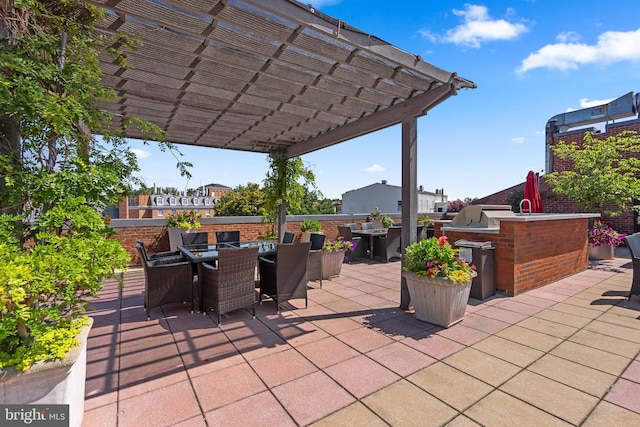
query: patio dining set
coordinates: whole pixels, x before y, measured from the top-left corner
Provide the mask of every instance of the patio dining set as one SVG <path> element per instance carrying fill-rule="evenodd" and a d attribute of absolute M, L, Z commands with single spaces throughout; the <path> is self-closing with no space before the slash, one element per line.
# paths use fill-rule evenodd
<path fill-rule="evenodd" d="M 216 243 L 209 243 L 207 232 L 187 233 L 182 234 L 182 242 L 177 251 L 162 252 L 149 254 L 142 240 L 138 240 L 136 245 L 145 273 L 145 287 L 144 304 L 149 321 L 151 309 L 165 304 L 179 302 L 190 303 L 192 314 L 196 308 L 204 314 L 212 309 L 218 316 L 219 325 L 223 314 L 238 309 L 247 308 L 252 310 L 255 317 L 255 290 L 259 289 L 259 302 L 266 296 L 274 301 L 278 312 L 288 300 L 302 298 L 307 302 L 307 283 L 311 280 L 321 280 L 321 253 L 325 235 L 312 235 L 311 241 L 294 243 L 291 232 L 281 244 L 271 240 L 241 241 L 239 231 L 216 232 Z"/>
<path fill-rule="evenodd" d="M 216 242 L 211 243 L 207 232 L 182 233 L 182 243 L 175 251 L 148 253 L 143 241 L 139 239 L 136 245 L 145 273 L 145 289 L 144 302 L 148 321 L 152 309 L 168 303 L 182 302 L 190 305 L 192 314 L 197 310 L 204 314 L 212 310 L 216 313 L 220 325 L 224 313 L 239 309 L 251 309 L 255 316 L 256 288 L 260 291 L 258 300 L 261 304 L 264 297 L 275 301 L 277 313 L 290 299 L 304 299 L 307 307 L 307 285 L 309 281 L 319 281 L 321 288 L 323 278 L 322 251 L 326 235 L 312 232 L 308 242 L 294 242 L 295 234 L 285 232 L 282 243 L 272 240 L 258 240 L 242 241 L 239 230 L 215 232 Z M 401 259 L 400 233 L 402 227 L 391 227 L 387 229 L 373 229 L 364 224 L 360 230 L 355 223 L 338 227 L 340 237 L 353 242 L 354 248 L 346 253 L 345 260 L 350 263 L 358 257 L 371 260 L 376 256 L 387 262 L 394 258 Z"/>

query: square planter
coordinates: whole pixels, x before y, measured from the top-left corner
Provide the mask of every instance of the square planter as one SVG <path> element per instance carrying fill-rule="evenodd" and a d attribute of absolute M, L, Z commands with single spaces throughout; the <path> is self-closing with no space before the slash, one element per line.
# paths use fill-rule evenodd
<path fill-rule="evenodd" d="M 415 312 L 416 319 L 447 328 L 461 321 L 464 317 L 471 287 L 471 281 L 464 284 L 458 284 L 453 282 L 446 278 L 440 277 L 433 278 L 425 276 L 419 276 L 414 273 L 403 272 L 403 277 L 405 277 L 411 299 Z"/>
<path fill-rule="evenodd" d="M 596 260 L 606 260 L 614 258 L 614 247 L 611 245 L 604 245 L 596 246 L 588 245 L 588 253 L 589 259 Z"/>
<path fill-rule="evenodd" d="M 322 258 L 322 279 L 329 279 L 340 275 L 342 265 L 344 260 L 345 254 L 345 250 L 338 251 L 323 251 Z"/>

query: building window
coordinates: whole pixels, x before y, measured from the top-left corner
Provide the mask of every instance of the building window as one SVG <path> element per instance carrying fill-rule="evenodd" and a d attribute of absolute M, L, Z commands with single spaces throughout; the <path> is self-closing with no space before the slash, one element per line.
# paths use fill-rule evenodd
<path fill-rule="evenodd" d="M 211 215 L 211 209 L 206 209 L 205 211 L 205 215 L 208 217 L 212 216 Z"/>
<path fill-rule="evenodd" d="M 180 204 L 184 206 L 188 205 L 188 198 L 186 197 L 182 197 L 180 200 Z"/>
<path fill-rule="evenodd" d="M 204 205 L 207 206 L 211 206 L 211 199 L 209 198 L 205 198 L 204 201 Z"/>
<path fill-rule="evenodd" d="M 160 209 L 158 210 L 157 211 L 157 216 L 162 217 L 164 216 L 163 211 L 164 210 Z"/>
<path fill-rule="evenodd" d="M 155 201 L 156 205 L 163 205 L 164 203 L 164 198 L 161 196 L 157 196 L 156 198 L 155 196 Z"/>
<path fill-rule="evenodd" d="M 194 206 L 198 206 L 200 204 L 200 200 L 197 198 L 193 198 L 192 201 Z"/>
<path fill-rule="evenodd" d="M 402 200 L 399 200 L 397 203 L 397 210 L 400 211 L 401 211 L 402 207 Z"/>
<path fill-rule="evenodd" d="M 171 206 L 175 206 L 176 204 L 176 198 L 174 197 L 169 197 L 169 205 Z"/>

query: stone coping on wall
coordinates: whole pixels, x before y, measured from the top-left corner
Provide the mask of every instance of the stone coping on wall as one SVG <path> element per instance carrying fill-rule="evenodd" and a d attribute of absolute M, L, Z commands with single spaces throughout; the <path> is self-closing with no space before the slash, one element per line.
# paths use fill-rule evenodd
<path fill-rule="evenodd" d="M 517 214 L 514 216 L 497 217 L 495 218 L 500 221 L 521 222 L 546 221 L 586 218 L 594 218 L 602 216 L 597 213 L 581 213 L 577 214 L 549 213 L 541 213 L 539 214 Z M 442 226 L 443 235 L 448 231 L 464 232 L 486 234 L 500 234 L 500 227 L 494 227 L 489 228 L 483 227 L 454 227 L 446 225 L 446 224 Z"/>

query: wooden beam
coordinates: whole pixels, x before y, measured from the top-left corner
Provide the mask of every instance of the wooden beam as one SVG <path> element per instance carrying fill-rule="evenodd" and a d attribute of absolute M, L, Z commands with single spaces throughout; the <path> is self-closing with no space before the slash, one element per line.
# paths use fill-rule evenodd
<path fill-rule="evenodd" d="M 409 118 L 402 122 L 402 214 L 401 248 L 403 256 L 404 255 L 406 246 L 417 240 L 417 130 L 417 118 Z M 401 276 L 400 281 L 400 308 L 405 310 L 409 308 L 410 304 L 410 297 L 406 281 Z M 404 267 L 404 257 L 401 262 L 401 267 Z"/>
<path fill-rule="evenodd" d="M 409 118 L 415 118 L 425 115 L 429 109 L 434 107 L 456 93 L 456 89 L 454 83 L 448 83 L 430 91 L 407 100 L 403 102 L 371 114 L 358 120 L 351 122 L 307 140 L 289 147 L 286 154 L 288 158 L 302 155 L 319 149 L 328 147 L 366 134 L 398 124 Z"/>

